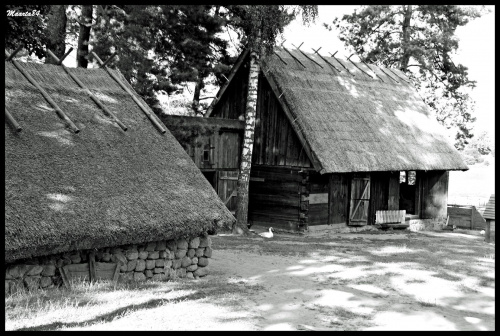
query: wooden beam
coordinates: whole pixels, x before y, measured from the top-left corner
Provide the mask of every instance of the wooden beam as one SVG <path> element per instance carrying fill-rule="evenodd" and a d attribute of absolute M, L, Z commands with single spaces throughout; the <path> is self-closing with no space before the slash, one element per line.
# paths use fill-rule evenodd
<path fill-rule="evenodd" d="M 400 76 L 395 72 L 390 69 L 392 68 L 387 68 L 387 70 L 388 70 L 396 76 L 405 82 L 409 84 L 410 84 L 412 83 L 406 80 Z"/>
<path fill-rule="evenodd" d="M 344 66 L 344 65 L 335 58 L 335 54 L 338 52 L 336 52 L 330 56 L 333 57 L 346 71 L 354 77 L 356 75 L 352 73 Z"/>
<path fill-rule="evenodd" d="M 324 67 L 313 59 L 309 57 L 309 56 L 299 49 L 299 50 L 304 56 L 310 60 L 315 63 L 322 68 Z"/>
<path fill-rule="evenodd" d="M 358 69 L 364 73 L 372 78 L 376 79 L 372 76 L 372 75 L 365 71 L 360 67 L 356 65 L 353 61 L 350 60 L 350 56 L 351 57 L 355 54 L 351 54 L 347 60 L 352 64 Z M 377 76 L 376 73 L 375 76 Z"/>
<path fill-rule="evenodd" d="M 65 121 L 69 128 L 76 134 L 80 132 L 80 130 L 67 116 L 60 108 L 50 96 L 38 83 L 16 60 L 10 60 L 14 65 L 24 76 L 29 82 L 37 88 L 42 95 L 52 106 L 55 110 L 58 116 Z"/>
<path fill-rule="evenodd" d="M 385 71 L 384 71 L 382 67 L 378 67 L 382 72 L 397 83 L 401 83 L 400 82 L 391 76 Z"/>
<path fill-rule="evenodd" d="M 6 119 L 10 125 L 14 128 L 16 132 L 21 132 L 22 130 L 22 129 L 15 119 L 12 116 L 7 110 L 5 107 L 5 115 Z"/>
<path fill-rule="evenodd" d="M 71 46 L 68 51 L 64 54 L 58 62 L 57 64 L 60 65 L 62 65 L 62 63 L 67 56 L 72 52 L 73 48 Z"/>
<path fill-rule="evenodd" d="M 304 64 L 293 55 L 288 49 L 284 47 L 283 49 L 295 60 L 299 63 L 305 68 L 307 68 Z"/>
<path fill-rule="evenodd" d="M 277 54 L 275 50 L 274 53 L 277 57 L 278 56 L 279 59 L 286 65 L 288 65 L 286 61 L 284 61 L 278 53 Z"/>
<path fill-rule="evenodd" d="M 114 119 L 115 122 L 121 127 L 123 131 L 127 131 L 128 128 L 110 111 L 103 104 L 77 77 L 69 71 L 69 69 L 63 65 L 62 64 L 56 56 L 48 49 L 47 48 L 47 52 L 57 63 L 58 65 L 59 63 L 64 70 L 77 84 L 77 85 L 81 87 L 99 107 L 100 108 L 105 112 L 105 114 Z"/>
<path fill-rule="evenodd" d="M 280 104 L 288 119 L 292 127 L 299 139 L 305 151 L 312 163 L 315 170 L 319 171 L 323 168 L 315 155 L 312 150 L 310 146 L 297 124 L 292 122 L 294 119 L 292 114 L 288 107 L 285 103 L 280 100 Z M 266 77 L 276 97 L 279 95 L 279 91 L 277 85 L 271 76 Z"/>
<path fill-rule="evenodd" d="M 205 114 L 204 117 L 209 117 L 213 111 L 214 108 L 217 102 L 223 95 L 236 73 L 239 69 L 243 63 L 246 57 L 249 53 L 249 49 L 245 49 L 240 55 L 232 69 L 229 75 L 228 79 L 220 89 L 217 94 L 215 99 L 213 100 L 212 101 Z"/>
<path fill-rule="evenodd" d="M 132 92 L 114 73 L 110 71 L 108 67 L 104 66 L 103 68 L 107 71 L 110 76 L 121 86 L 123 90 L 125 90 L 134 101 L 138 105 L 148 118 L 153 124 L 162 134 L 166 133 L 165 129 L 162 125 L 161 121 L 157 120 L 143 104 L 139 100 Z M 101 66 L 105 64 L 92 50 L 92 54 L 96 59 Z"/>
<path fill-rule="evenodd" d="M 6 61 L 11 61 L 15 56 L 24 46 L 22 43 L 9 55 L 7 51 L 5 51 L 6 53 L 6 57 L 7 57 Z"/>
<path fill-rule="evenodd" d="M 336 70 L 336 71 L 341 72 L 341 70 L 336 67 L 325 58 L 315 51 L 318 55 L 318 56 L 322 58 L 323 60 L 324 61 Z M 318 50 L 319 52 L 319 49 Z"/>
<path fill-rule="evenodd" d="M 376 74 L 376 72 L 371 69 L 364 61 L 360 59 L 363 64 L 369 68 L 367 69 L 370 69 L 376 77 L 378 77 L 381 81 L 385 83 L 385 82 L 381 77 Z"/>
<path fill-rule="evenodd" d="M 109 62 L 117 55 L 117 52 L 115 52 L 100 66 L 102 67 L 106 67 Z"/>

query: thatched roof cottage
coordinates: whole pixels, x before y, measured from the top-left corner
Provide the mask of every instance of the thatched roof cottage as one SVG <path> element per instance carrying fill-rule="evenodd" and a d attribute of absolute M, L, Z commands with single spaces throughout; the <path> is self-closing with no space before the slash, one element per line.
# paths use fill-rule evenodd
<path fill-rule="evenodd" d="M 10 62 L 5 62 L 5 109 L 23 130 L 19 133 L 7 121 L 5 127 L 5 262 L 10 263 L 23 259 L 84 250 L 95 250 L 127 244 L 136 249 L 138 244 L 203 236 L 208 231 L 231 225 L 234 219 L 190 158 L 169 131 L 163 134 L 156 128 L 143 111 L 147 106 L 118 71 L 107 69 L 67 69 L 83 83 L 83 88 L 59 66 L 29 63 L 17 63 L 50 97 L 80 131 L 76 134 L 70 124 L 59 117 L 55 108 L 22 72 Z M 107 113 L 92 100 L 86 88 L 106 107 Z M 139 106 L 132 96 L 124 90 L 123 83 L 143 106 Z M 111 77 L 110 72 L 116 75 L 122 84 Z M 113 115 L 127 128 L 125 132 Z"/>
<path fill-rule="evenodd" d="M 443 130 L 406 76 L 401 71 L 282 48 L 278 48 L 275 52 L 263 59 L 259 81 L 255 135 L 250 189 L 249 220 L 254 223 L 294 230 L 299 230 L 321 225 L 358 226 L 374 224 L 377 220 L 377 211 L 397 211 L 387 217 L 379 216 L 380 221 L 395 224 L 393 219 L 401 215 L 405 220 L 446 218 L 448 178 L 448 170 L 468 170 L 458 151 L 445 138 Z M 242 119 L 245 109 L 248 74 L 248 52 L 244 51 L 232 71 L 229 80 L 221 89 L 205 115 L 211 118 Z"/>

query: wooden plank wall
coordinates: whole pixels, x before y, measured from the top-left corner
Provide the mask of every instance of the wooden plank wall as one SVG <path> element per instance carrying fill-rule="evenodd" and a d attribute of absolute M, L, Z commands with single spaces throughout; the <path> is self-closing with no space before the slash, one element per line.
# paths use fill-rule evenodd
<path fill-rule="evenodd" d="M 388 187 L 388 206 L 387 210 L 399 210 L 400 185 L 400 174 L 399 170 L 394 172 L 390 172 L 389 176 Z"/>
<path fill-rule="evenodd" d="M 317 225 L 323 225 L 328 224 L 329 218 L 329 200 L 330 182 L 329 184 L 330 177 L 327 175 L 322 175 L 316 172 L 311 172 L 308 179 L 309 193 L 308 220 L 308 226 Z"/>
<path fill-rule="evenodd" d="M 449 175 L 448 171 L 429 171 L 425 172 L 419 171 L 417 177 L 420 175 L 422 186 L 422 201 L 421 218 L 447 218 L 447 203 L 448 187 Z"/>
<path fill-rule="evenodd" d="M 209 118 L 215 117 L 219 118 L 234 119 L 244 118 L 245 108 L 246 104 L 249 69 L 248 61 L 241 65 L 220 100 L 215 106 Z"/>
<path fill-rule="evenodd" d="M 373 172 L 370 174 L 371 182 L 371 187 L 370 194 L 371 196 L 369 208 L 368 220 L 367 224 L 371 225 L 375 224 L 377 210 L 398 210 L 396 209 L 388 209 L 389 201 L 389 191 L 391 176 L 396 174 L 392 174 L 389 172 Z"/>
<path fill-rule="evenodd" d="M 308 168 L 313 167 L 291 125 L 265 77 L 261 73 L 259 80 L 254 147 L 252 161 L 252 165 L 270 165 L 279 166 L 302 167 Z"/>
<path fill-rule="evenodd" d="M 299 172 L 299 169 L 290 169 L 274 167 L 252 166 L 251 177 L 258 177 L 260 181 L 251 180 L 249 188 L 249 222 L 255 224 L 271 226 L 288 230 L 297 230 L 301 224 L 300 215 L 301 194 L 303 177 Z"/>
<path fill-rule="evenodd" d="M 330 182 L 330 196 L 329 203 L 330 201 L 329 218 L 330 224 L 346 224 L 348 219 L 349 211 L 349 202 L 350 188 L 351 174 L 329 174 Z"/>

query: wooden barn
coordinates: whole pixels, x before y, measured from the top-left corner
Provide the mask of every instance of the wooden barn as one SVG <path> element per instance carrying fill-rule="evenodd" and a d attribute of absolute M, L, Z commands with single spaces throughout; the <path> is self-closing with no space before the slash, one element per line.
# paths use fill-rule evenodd
<path fill-rule="evenodd" d="M 448 171 L 469 169 L 458 152 L 443 135 L 443 130 L 406 76 L 401 71 L 293 50 L 277 48 L 274 53 L 263 59 L 259 80 L 255 134 L 249 193 L 249 223 L 292 230 L 303 230 L 324 225 L 347 226 L 360 226 L 381 223 L 408 225 L 409 220 L 447 218 Z M 206 113 L 206 117 L 234 120 L 244 120 L 249 64 L 249 56 L 246 50 L 240 56 L 226 84 L 222 87 Z"/>
<path fill-rule="evenodd" d="M 107 69 L 65 69 L 60 66 L 14 61 L 5 63 L 5 246 L 6 284 L 24 283 L 45 288 L 58 283 L 55 279 L 90 270 L 90 279 L 100 267 L 107 270 L 115 266 L 116 275 L 135 279 L 201 276 L 207 271 L 200 271 L 208 262 L 211 252 L 207 239 L 201 243 L 208 232 L 224 227 L 230 228 L 235 220 L 185 151 L 118 71 Z"/>

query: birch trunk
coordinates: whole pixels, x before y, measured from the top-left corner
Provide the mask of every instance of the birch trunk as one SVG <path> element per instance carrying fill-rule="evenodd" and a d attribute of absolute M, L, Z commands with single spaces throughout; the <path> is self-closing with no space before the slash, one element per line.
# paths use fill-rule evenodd
<path fill-rule="evenodd" d="M 248 211 L 249 189 L 249 185 L 253 148 L 257 98 L 258 76 L 260 71 L 259 54 L 253 50 L 250 53 L 250 67 L 248 83 L 248 89 L 245 116 L 245 125 L 240 167 L 237 185 L 237 202 L 236 217 L 237 221 L 233 227 L 233 234 L 248 234 Z"/>

